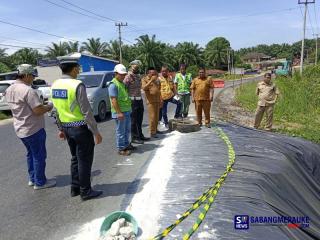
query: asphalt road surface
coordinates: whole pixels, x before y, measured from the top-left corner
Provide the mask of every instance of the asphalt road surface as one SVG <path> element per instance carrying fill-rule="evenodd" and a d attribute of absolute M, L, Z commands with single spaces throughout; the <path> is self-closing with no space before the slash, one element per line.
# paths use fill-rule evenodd
<path fill-rule="evenodd" d="M 115 149 L 115 124 L 113 120 L 109 119 L 99 124 L 99 128 L 103 137 L 103 143 L 95 147 L 95 157 L 92 172 L 92 181 L 93 187 L 104 191 L 103 195 L 98 199 L 82 202 L 79 197 L 70 198 L 70 176 L 69 171 L 70 155 L 67 143 L 57 138 L 57 128 L 52 119 L 47 117 L 46 121 L 47 141 L 47 162 L 46 173 L 48 178 L 55 178 L 58 185 L 54 188 L 36 191 L 26 185 L 28 181 L 26 161 L 26 150 L 22 143 L 16 136 L 13 129 L 12 123 L 0 124 L 0 131 L 0 193 L 0 200 L 1 204 L 0 213 L 1 218 L 0 225 L 0 240 L 43 239 L 60 240 L 73 234 L 79 226 L 96 218 L 102 217 L 115 210 L 119 210 L 123 197 L 127 194 L 135 194 L 132 187 L 127 191 L 130 184 L 138 184 L 134 180 L 142 167 L 146 162 L 153 150 L 157 148 L 161 140 L 147 142 L 143 145 L 139 145 L 138 150 L 129 157 L 123 157 L 118 155 Z M 147 124 L 144 124 L 144 133 L 148 136 Z M 147 113 L 145 113 L 145 122 L 147 123 Z"/>
<path fill-rule="evenodd" d="M 138 150 L 129 157 L 119 156 L 115 149 L 115 123 L 110 117 L 105 121 L 99 124 L 99 129 L 103 137 L 103 143 L 95 147 L 95 155 L 92 173 L 92 181 L 93 187 L 104 191 L 103 195 L 98 199 L 82 202 L 79 197 L 70 198 L 70 176 L 69 172 L 70 162 L 70 155 L 67 143 L 58 139 L 57 134 L 57 128 L 52 119 L 47 117 L 46 121 L 47 141 L 47 162 L 46 173 L 48 178 L 54 178 L 58 181 L 56 188 L 34 191 L 28 184 L 26 157 L 26 150 L 22 143 L 16 136 L 11 122 L 3 121 L 0 125 L 0 201 L 1 205 L 0 212 L 1 219 L 0 224 L 0 240 L 36 240 L 41 239 L 60 240 L 72 235 L 83 224 L 104 216 L 113 211 L 121 209 L 121 204 L 125 196 L 136 194 L 134 186 L 145 183 L 135 180 L 142 168 L 165 136 L 156 141 L 150 141 L 138 146 Z M 144 128 L 145 135 L 148 136 L 147 121 L 147 111 L 145 107 Z M 174 109 L 170 103 L 169 112 L 171 117 Z M 233 81 L 226 82 L 226 86 L 233 86 Z M 216 94 L 221 90 L 217 89 Z M 195 109 L 191 105 L 190 109 Z M 234 83 L 240 84 L 240 81 Z"/>

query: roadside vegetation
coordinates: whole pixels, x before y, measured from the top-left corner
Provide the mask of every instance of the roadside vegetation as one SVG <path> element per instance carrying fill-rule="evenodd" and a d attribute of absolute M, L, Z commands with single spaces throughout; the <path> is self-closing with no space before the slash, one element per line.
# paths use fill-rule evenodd
<path fill-rule="evenodd" d="M 274 80 L 280 91 L 280 96 L 275 108 L 274 115 L 274 125 L 275 131 L 285 133 L 294 136 L 299 136 L 317 143 L 320 143 L 320 66 L 306 67 L 303 77 L 302 77 L 297 73 L 292 78 L 280 77 Z M 257 105 L 257 97 L 255 94 L 256 83 L 251 83 L 241 86 L 243 87 L 237 89 L 236 96 L 237 101 L 244 109 L 254 112 Z"/>
<path fill-rule="evenodd" d="M 171 71 L 178 69 L 180 63 L 184 63 L 193 69 L 195 69 L 200 66 L 204 66 L 210 69 L 218 69 L 226 71 L 228 68 L 228 54 L 230 53 L 231 45 L 229 41 L 223 37 L 217 37 L 211 40 L 203 47 L 196 43 L 192 42 L 180 42 L 174 45 L 157 40 L 156 35 L 141 35 L 131 44 L 123 43 L 122 48 L 123 63 L 127 65 L 134 59 L 138 59 L 142 61 L 144 70 L 148 67 L 154 67 L 158 69 L 164 64 L 168 65 Z M 43 58 L 52 59 L 74 52 L 84 52 L 103 57 L 119 61 L 120 55 L 119 41 L 115 40 L 111 40 L 107 42 L 100 38 L 92 37 L 83 42 L 53 42 L 46 47 L 44 51 L 40 52 L 36 49 L 30 48 L 23 48 L 8 56 L 6 48 L 0 48 L 0 73 L 15 70 L 17 65 L 25 63 L 36 65 L 38 60 Z M 300 54 L 301 41 L 290 44 L 274 44 L 268 45 L 264 44 L 260 44 L 254 47 L 244 48 L 231 52 L 229 61 L 233 63 L 236 68 L 252 69 L 251 65 L 244 62 L 243 57 L 249 53 L 256 52 L 264 54 L 277 59 L 282 58 L 291 59 Z M 314 39 L 306 39 L 305 44 L 309 52 L 308 58 L 309 62 L 314 62 L 315 56 L 315 43 Z"/>
<path fill-rule="evenodd" d="M 9 113 L 9 112 L 4 111 L 0 111 L 0 120 L 6 119 L 11 117 Z"/>

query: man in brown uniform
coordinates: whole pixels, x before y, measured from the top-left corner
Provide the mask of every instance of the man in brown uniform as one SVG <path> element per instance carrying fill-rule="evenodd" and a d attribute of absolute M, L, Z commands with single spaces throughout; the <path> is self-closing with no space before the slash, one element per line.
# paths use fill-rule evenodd
<path fill-rule="evenodd" d="M 149 67 L 147 76 L 142 79 L 142 88 L 145 92 L 147 102 L 149 117 L 149 122 L 150 136 L 154 138 L 157 138 L 157 128 L 159 116 L 159 112 L 160 106 L 162 101 L 160 95 L 160 82 L 158 78 L 158 74 L 154 68 L 150 68 Z"/>
<path fill-rule="evenodd" d="M 168 103 L 171 103 L 176 105 L 176 109 L 174 117 L 176 119 L 180 118 L 180 111 L 182 104 L 180 101 L 175 98 L 177 94 L 175 86 L 172 78 L 169 74 L 169 71 L 167 66 L 162 66 L 161 71 L 161 75 L 159 78 L 160 82 L 160 86 L 161 98 L 163 100 L 162 113 L 163 120 L 166 128 L 169 128 L 168 123 L 168 118 L 167 113 Z"/>
<path fill-rule="evenodd" d="M 266 128 L 267 132 L 272 130 L 273 112 L 275 103 L 279 94 L 279 92 L 277 88 L 273 82 L 272 84 L 271 78 L 271 74 L 267 72 L 264 76 L 264 80 L 261 82 L 257 83 L 256 93 L 258 96 L 258 105 L 256 111 L 255 119 L 254 128 L 259 128 L 261 122 L 263 117 L 264 112 L 266 112 Z"/>
<path fill-rule="evenodd" d="M 191 90 L 192 98 L 192 102 L 195 102 L 196 111 L 198 123 L 201 127 L 202 125 L 202 109 L 205 115 L 205 123 L 208 128 L 210 128 L 211 127 L 210 122 L 210 115 L 211 103 L 213 100 L 213 95 L 214 91 L 213 88 L 212 79 L 211 78 L 206 76 L 206 73 L 204 68 L 200 68 L 199 71 L 199 76 L 193 80 L 190 88 Z"/>

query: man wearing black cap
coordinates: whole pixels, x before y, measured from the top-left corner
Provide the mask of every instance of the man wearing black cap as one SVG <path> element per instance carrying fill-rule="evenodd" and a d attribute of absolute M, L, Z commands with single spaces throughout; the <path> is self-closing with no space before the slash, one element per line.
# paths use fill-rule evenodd
<path fill-rule="evenodd" d="M 131 68 L 125 78 L 123 82 L 127 86 L 130 99 L 131 99 L 131 105 L 132 109 L 131 116 L 131 137 L 133 143 L 142 144 L 149 139 L 144 136 L 142 130 L 142 124 L 143 120 L 144 108 L 143 102 L 141 94 L 141 77 L 139 73 L 139 67 L 142 63 L 138 60 L 135 60 L 130 63 Z"/>
<path fill-rule="evenodd" d="M 88 200 L 97 197 L 102 194 L 102 191 L 96 191 L 91 188 L 91 169 L 93 161 L 95 144 L 99 144 L 102 142 L 102 138 L 97 128 L 97 124 L 94 118 L 87 96 L 84 84 L 76 78 L 79 73 L 79 67 L 78 60 L 81 55 L 78 55 L 59 57 L 60 65 L 63 74 L 61 78 L 55 81 L 52 86 L 52 100 L 54 105 L 57 110 L 57 119 L 59 130 L 59 137 L 62 139 L 67 139 L 70 150 L 72 156 L 71 161 L 71 195 L 72 197 L 80 195 L 83 200 Z"/>

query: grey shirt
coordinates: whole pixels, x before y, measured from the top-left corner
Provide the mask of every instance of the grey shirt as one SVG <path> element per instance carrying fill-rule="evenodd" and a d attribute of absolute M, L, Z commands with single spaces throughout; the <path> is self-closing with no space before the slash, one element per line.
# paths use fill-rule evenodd
<path fill-rule="evenodd" d="M 76 91 L 76 98 L 79 105 L 81 111 L 84 117 L 84 120 L 87 124 L 90 131 L 95 135 L 99 133 L 95 119 L 89 102 L 87 97 L 85 85 L 83 84 L 79 84 Z M 60 120 L 58 114 L 57 115 L 57 122 L 59 129 L 61 129 L 61 125 Z M 61 79 L 71 79 L 71 76 L 67 75 L 62 75 Z"/>
<path fill-rule="evenodd" d="M 127 86 L 129 95 L 131 97 L 141 97 L 141 79 L 140 74 L 136 74 L 130 71 L 129 71 L 124 80 L 123 83 Z"/>
<path fill-rule="evenodd" d="M 14 83 L 6 90 L 5 95 L 6 100 L 12 112 L 13 118 L 13 122 L 14 128 L 16 133 L 19 138 L 23 138 L 28 137 L 36 133 L 41 129 L 45 127 L 44 115 L 39 116 L 34 114 L 33 109 L 41 105 L 42 104 L 38 95 L 36 91 L 29 85 L 18 79 L 15 83 Z"/>

